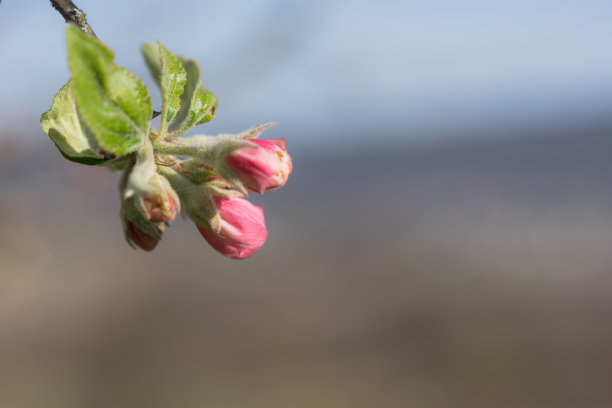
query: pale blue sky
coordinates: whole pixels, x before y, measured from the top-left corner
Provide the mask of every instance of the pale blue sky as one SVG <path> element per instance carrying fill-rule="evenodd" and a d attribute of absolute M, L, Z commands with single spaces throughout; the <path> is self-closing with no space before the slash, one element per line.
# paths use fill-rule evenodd
<path fill-rule="evenodd" d="M 155 100 L 158 94 L 152 85 L 138 51 L 142 42 L 160 39 L 170 50 L 198 59 L 203 67 L 205 84 L 221 98 L 217 120 L 198 129 L 207 133 L 237 131 L 254 124 L 278 119 L 279 125 L 270 136 L 293 138 L 293 144 L 304 148 L 337 144 L 353 137 L 360 143 L 407 140 L 445 133 L 449 136 L 485 126 L 516 126 L 526 123 L 562 120 L 587 120 L 591 116 L 604 116 L 612 105 L 612 24 L 612 2 L 581 0 L 465 0 L 359 1 L 337 0 L 266 0 L 209 2 L 201 0 L 147 0 L 115 1 L 77 0 L 77 4 L 88 13 L 90 22 L 99 37 L 116 51 L 117 61 L 145 79 Z M 2 129 L 26 129 L 34 137 L 42 137 L 37 127 L 39 115 L 48 108 L 54 93 L 68 79 L 62 18 L 43 0 L 2 0 L 0 14 L 0 138 L 8 134 Z"/>

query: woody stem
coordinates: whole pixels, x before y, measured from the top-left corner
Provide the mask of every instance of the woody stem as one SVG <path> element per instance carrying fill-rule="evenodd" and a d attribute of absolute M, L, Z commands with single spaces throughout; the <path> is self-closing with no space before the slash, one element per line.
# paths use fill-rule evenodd
<path fill-rule="evenodd" d="M 81 10 L 70 0 L 50 0 L 52 5 L 64 18 L 67 23 L 72 23 L 76 25 L 84 32 L 92 37 L 97 38 L 95 34 L 87 21 L 86 14 Z"/>

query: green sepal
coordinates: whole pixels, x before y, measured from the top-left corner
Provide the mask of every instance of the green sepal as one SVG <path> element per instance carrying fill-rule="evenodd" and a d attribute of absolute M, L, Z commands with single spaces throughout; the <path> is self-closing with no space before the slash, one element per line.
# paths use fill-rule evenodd
<path fill-rule="evenodd" d="M 234 136 L 237 138 L 244 139 L 253 139 L 258 137 L 266 130 L 271 127 L 276 125 L 278 122 L 270 122 L 259 125 L 257 125 Z"/>
<path fill-rule="evenodd" d="M 75 100 L 71 80 L 61 88 L 55 96 L 50 110 L 42 115 L 40 121 L 42 129 L 54 143 L 62 155 L 67 159 L 77 163 L 89 165 L 97 165 L 104 162 L 104 156 L 98 153 L 99 149 L 94 136 L 83 123 L 78 113 Z"/>
<path fill-rule="evenodd" d="M 227 163 L 226 157 L 234 151 L 246 147 L 254 147 L 252 142 L 242 139 L 226 139 L 221 141 L 213 148 L 202 152 L 202 154 L 194 158 L 202 160 L 206 162 L 212 162 L 218 174 L 233 186 L 233 187 L 244 195 L 248 194 L 247 189 L 234 171 L 230 167 Z"/>
<path fill-rule="evenodd" d="M 197 185 L 210 182 L 218 177 L 217 173 L 212 165 L 204 163 L 202 161 L 191 158 L 181 162 L 180 167 L 183 173 L 193 184 Z"/>
<path fill-rule="evenodd" d="M 134 197 L 131 198 L 122 200 L 120 214 L 122 222 L 124 237 L 129 245 L 136 249 L 136 247 L 132 242 L 129 235 L 128 223 L 130 222 L 134 224 L 142 231 L 148 235 L 157 239 L 160 240 L 164 229 L 163 223 L 152 223 L 145 218 L 139 209 Z"/>
<path fill-rule="evenodd" d="M 148 135 L 152 110 L 150 97 L 144 84 L 135 76 L 125 69 L 114 64 L 114 53 L 98 40 L 86 35 L 74 25 L 68 25 L 67 32 L 68 60 L 72 75 L 73 87 L 79 112 L 87 126 L 95 136 L 100 147 L 107 152 L 119 155 L 135 151 Z"/>
<path fill-rule="evenodd" d="M 239 191 L 246 195 L 247 191 L 246 188 L 233 169 L 227 164 L 226 157 L 234 151 L 242 147 L 247 143 L 251 146 L 255 147 L 253 142 L 248 140 L 256 138 L 268 128 L 276 125 L 276 122 L 270 122 L 264 124 L 258 125 L 251 128 L 236 135 L 220 135 L 221 138 L 228 138 L 231 142 L 226 143 L 219 151 L 214 152 L 215 162 L 216 168 L 220 175 L 227 180 Z"/>
<path fill-rule="evenodd" d="M 257 137 L 267 129 L 277 123 L 271 122 L 255 126 L 238 134 L 229 134 L 219 135 L 213 139 L 215 143 L 210 143 L 210 138 L 205 136 L 196 136 L 191 139 L 195 142 L 201 139 L 201 143 L 209 143 L 206 148 L 201 149 L 199 153 L 193 156 L 193 159 L 198 160 L 204 163 L 211 164 L 219 175 L 233 186 L 238 191 L 244 195 L 249 194 L 243 183 L 227 163 L 226 159 L 229 154 L 238 149 L 245 147 L 255 147 L 254 143 L 250 142 L 249 140 Z"/>
<path fill-rule="evenodd" d="M 196 184 L 203 183 L 209 184 L 208 174 L 212 173 L 221 177 L 234 188 L 239 191 L 241 195 L 249 194 L 243 184 L 226 162 L 226 157 L 234 151 L 241 148 L 251 147 L 255 147 L 253 143 L 240 137 L 240 135 L 220 135 L 216 137 L 206 136 L 195 136 L 185 140 L 190 143 L 187 145 L 177 145 L 177 153 L 192 157 L 183 163 L 185 169 Z M 219 178 L 213 176 L 212 179 Z"/>
<path fill-rule="evenodd" d="M 176 213 L 181 213 L 181 202 L 179 196 L 169 181 L 166 177 L 164 177 L 162 173 L 158 171 L 156 175 L 156 179 L 160 184 L 161 188 L 168 194 L 173 201 L 176 209 Z"/>
<path fill-rule="evenodd" d="M 214 181 L 212 183 L 194 184 L 193 181 L 184 174 L 177 172 L 174 168 L 159 167 L 158 170 L 170 183 L 180 199 L 182 210 L 182 214 L 193 220 L 196 224 L 204 226 L 217 230 L 219 229 L 220 219 L 210 198 L 213 192 L 210 186 Z"/>

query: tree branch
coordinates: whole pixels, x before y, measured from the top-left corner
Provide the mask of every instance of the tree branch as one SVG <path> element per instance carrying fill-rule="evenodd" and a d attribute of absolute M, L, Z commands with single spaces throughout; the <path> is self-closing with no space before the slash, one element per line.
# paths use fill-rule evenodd
<path fill-rule="evenodd" d="M 88 23 L 86 18 L 86 14 L 81 10 L 70 0 L 50 0 L 52 5 L 64 18 L 67 23 L 73 23 L 79 27 L 82 31 L 91 36 L 97 38 L 95 34 L 92 29 Z"/>

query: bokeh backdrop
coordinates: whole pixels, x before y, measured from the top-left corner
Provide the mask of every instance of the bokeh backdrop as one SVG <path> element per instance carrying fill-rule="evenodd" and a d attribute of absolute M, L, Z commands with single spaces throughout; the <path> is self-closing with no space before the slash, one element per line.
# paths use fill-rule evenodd
<path fill-rule="evenodd" d="M 264 207 L 270 237 L 261 251 L 245 261 L 230 261 L 209 248 L 190 221 L 177 219 L 153 254 L 133 250 L 122 241 L 116 176 L 103 168 L 86 168 L 63 160 L 37 123 L 68 76 L 62 17 L 44 0 L 4 0 L 0 5 L 0 407 L 221 407 L 225 408 L 378 407 L 609 407 L 612 401 L 609 384 L 612 361 L 612 53 L 608 52 L 612 31 L 612 3 L 603 0 L 425 1 L 266 0 L 213 2 L 189 0 L 78 1 L 98 36 L 116 51 L 117 61 L 144 79 L 156 101 L 159 95 L 138 52 L 141 42 L 160 40 L 172 51 L 200 60 L 206 86 L 221 98 L 216 120 L 195 130 L 207 134 L 237 132 L 259 123 L 278 121 L 263 137 L 286 138 L 295 170 L 285 188 L 252 199 Z"/>

